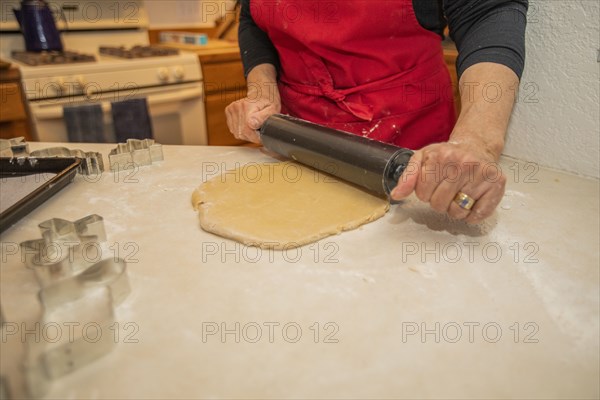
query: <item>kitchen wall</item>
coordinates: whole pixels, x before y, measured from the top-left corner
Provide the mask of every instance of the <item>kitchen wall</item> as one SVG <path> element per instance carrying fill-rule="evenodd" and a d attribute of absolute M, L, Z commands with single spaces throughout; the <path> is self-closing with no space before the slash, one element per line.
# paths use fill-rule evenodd
<path fill-rule="evenodd" d="M 149 19 L 149 26 L 151 29 L 166 28 L 191 28 L 214 27 L 216 19 L 228 13 L 233 12 L 235 0 L 145 0 L 145 4 Z"/>
<path fill-rule="evenodd" d="M 600 174 L 599 156 L 600 130 L 600 65 L 599 61 L 600 37 L 600 3 L 596 0 L 572 0 L 568 1 L 530 0 L 527 35 L 527 58 L 525 71 L 521 81 L 521 91 L 509 129 L 505 154 L 529 160 L 540 164 L 598 178 Z"/>

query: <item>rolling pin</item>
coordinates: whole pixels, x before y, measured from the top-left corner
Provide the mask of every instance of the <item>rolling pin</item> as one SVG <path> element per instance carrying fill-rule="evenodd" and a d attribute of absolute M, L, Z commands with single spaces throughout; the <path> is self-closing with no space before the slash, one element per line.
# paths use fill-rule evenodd
<path fill-rule="evenodd" d="M 413 153 L 411 150 L 342 131 L 336 130 L 286 115 L 276 114 L 269 117 L 260 129 L 260 137 L 264 147 L 273 152 L 362 187 L 379 195 L 389 196 L 405 169 Z"/>

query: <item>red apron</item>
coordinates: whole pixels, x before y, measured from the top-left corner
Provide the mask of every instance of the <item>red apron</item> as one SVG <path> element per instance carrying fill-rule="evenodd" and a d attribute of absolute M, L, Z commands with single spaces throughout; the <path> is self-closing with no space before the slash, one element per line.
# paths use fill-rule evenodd
<path fill-rule="evenodd" d="M 251 0 L 250 7 L 252 16 L 258 26 L 268 34 L 280 56 L 279 88 L 282 101 L 282 112 L 320 124 L 417 150 L 428 144 L 447 140 L 455 122 L 451 81 L 442 56 L 441 40 L 438 35 L 421 27 L 416 18 L 411 0 Z"/>

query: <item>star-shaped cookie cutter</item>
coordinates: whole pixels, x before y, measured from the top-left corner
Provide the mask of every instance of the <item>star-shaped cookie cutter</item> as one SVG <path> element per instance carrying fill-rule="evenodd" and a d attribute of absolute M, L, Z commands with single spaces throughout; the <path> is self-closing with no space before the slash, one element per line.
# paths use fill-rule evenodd
<path fill-rule="evenodd" d="M 26 241 L 20 244 L 24 257 L 26 266 L 32 269 L 42 289 L 40 293 L 40 299 L 45 308 L 52 308 L 73 297 L 77 297 L 85 292 L 88 287 L 106 286 L 110 288 L 114 305 L 120 304 L 130 291 L 126 270 L 126 262 L 118 257 L 102 258 L 103 249 L 101 244 L 106 242 L 106 235 L 102 216 L 93 214 L 72 222 L 67 220 L 56 218 L 45 221 L 38 225 L 44 238 Z M 87 256 L 86 249 L 94 245 L 94 250 L 100 252 L 99 257 L 91 258 Z"/>
<path fill-rule="evenodd" d="M 107 240 L 102 216 L 93 214 L 73 222 L 58 218 L 51 219 L 38 224 L 43 238 L 25 241 L 20 244 L 21 250 L 26 266 L 31 269 L 42 287 L 52 284 L 59 280 L 70 277 L 76 273 L 90 267 L 98 260 L 88 257 L 84 252 L 88 247 L 93 246 L 101 249 L 101 244 Z"/>
<path fill-rule="evenodd" d="M 154 162 L 163 160 L 162 146 L 151 139 L 128 139 L 126 143 L 118 143 L 116 148 L 112 149 L 109 154 L 110 170 L 116 172 L 126 169 L 139 166 L 149 165 Z"/>

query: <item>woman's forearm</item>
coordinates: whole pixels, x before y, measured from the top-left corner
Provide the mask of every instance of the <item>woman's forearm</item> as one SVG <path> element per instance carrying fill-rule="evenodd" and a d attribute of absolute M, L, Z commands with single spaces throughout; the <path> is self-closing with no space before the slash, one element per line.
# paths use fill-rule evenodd
<path fill-rule="evenodd" d="M 249 73 L 247 77 L 248 97 L 262 97 L 266 94 L 276 89 L 277 79 L 277 71 L 274 65 L 266 63 L 255 66 Z"/>
<path fill-rule="evenodd" d="M 493 159 L 497 161 L 503 149 L 506 131 L 517 93 L 519 81 L 517 75 L 509 68 L 501 64 L 485 62 L 476 64 L 466 69 L 461 78 L 459 84 L 461 96 L 461 112 L 450 138 L 450 142 L 468 142 L 482 146 L 485 152 Z"/>

